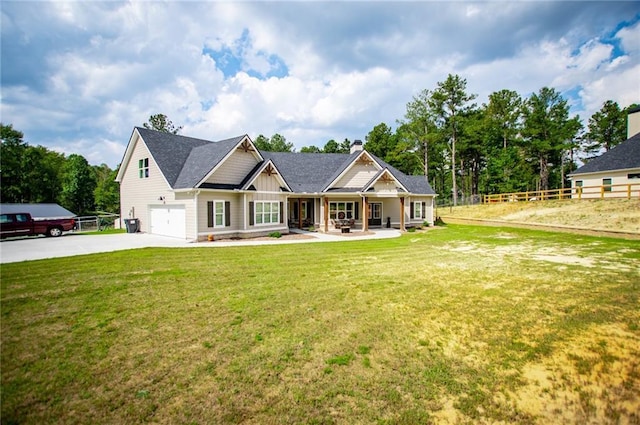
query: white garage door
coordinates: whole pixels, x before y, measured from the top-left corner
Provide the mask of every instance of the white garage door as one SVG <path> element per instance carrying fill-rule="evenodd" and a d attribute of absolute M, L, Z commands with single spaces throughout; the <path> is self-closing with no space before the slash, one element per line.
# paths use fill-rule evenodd
<path fill-rule="evenodd" d="M 150 233 L 158 235 L 168 236 L 180 238 L 186 238 L 186 231 L 185 208 L 184 206 L 167 205 L 165 206 L 158 206 L 150 207 Z"/>

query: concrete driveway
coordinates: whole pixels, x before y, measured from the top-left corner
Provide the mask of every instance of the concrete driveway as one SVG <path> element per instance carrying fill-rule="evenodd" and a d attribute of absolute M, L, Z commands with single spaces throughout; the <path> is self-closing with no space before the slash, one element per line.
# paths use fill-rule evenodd
<path fill-rule="evenodd" d="M 57 238 L 37 237 L 3 240 L 0 244 L 0 263 L 7 263 L 40 259 L 71 256 L 139 248 L 148 247 L 183 247 L 194 245 L 184 240 L 141 233 L 125 234 L 87 235 L 67 233 Z"/>
<path fill-rule="evenodd" d="M 37 237 L 3 240 L 0 244 L 0 263 L 6 263 L 107 252 L 148 247 L 211 247 L 297 243 L 323 242 L 387 238 L 398 237 L 402 233 L 393 229 L 386 229 L 363 235 L 352 234 L 348 237 L 338 235 L 318 233 L 305 233 L 311 238 L 296 240 L 284 240 L 278 239 L 264 240 L 223 241 L 194 243 L 186 240 L 143 233 L 131 234 L 127 233 L 98 235 L 87 235 L 72 233 L 66 233 L 58 238 Z"/>

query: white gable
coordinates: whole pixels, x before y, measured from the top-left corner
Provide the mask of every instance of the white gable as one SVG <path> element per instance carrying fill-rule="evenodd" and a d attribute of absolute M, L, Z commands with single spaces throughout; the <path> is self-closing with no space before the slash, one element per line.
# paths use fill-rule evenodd
<path fill-rule="evenodd" d="M 231 184 L 240 184 L 255 167 L 259 161 L 252 152 L 234 149 L 230 156 L 225 159 L 215 170 L 214 173 L 207 178 L 206 183 Z"/>
<path fill-rule="evenodd" d="M 219 163 L 199 184 L 204 182 L 218 184 L 240 184 L 258 163 L 262 161 L 262 158 L 250 139 L 246 135 L 242 141 L 237 144 L 235 148 L 231 150 L 227 156 L 219 162 Z"/>
<path fill-rule="evenodd" d="M 377 162 L 373 160 L 366 151 L 363 151 L 328 188 L 361 188 L 373 179 L 377 175 L 381 168 Z"/>

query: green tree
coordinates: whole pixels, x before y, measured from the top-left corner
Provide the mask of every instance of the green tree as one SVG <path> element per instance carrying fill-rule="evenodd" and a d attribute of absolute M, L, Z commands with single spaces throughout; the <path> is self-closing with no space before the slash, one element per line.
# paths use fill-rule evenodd
<path fill-rule="evenodd" d="M 390 127 L 384 123 L 380 123 L 371 130 L 365 138 L 365 143 L 364 148 L 371 153 L 386 161 L 389 158 L 396 147 L 397 141 L 395 135 Z"/>
<path fill-rule="evenodd" d="M 73 154 L 68 157 L 64 167 L 64 171 L 62 183 L 61 204 L 66 208 L 79 215 L 91 213 L 94 211 L 94 191 L 96 187 L 96 183 L 93 171 L 91 167 L 82 155 Z"/>
<path fill-rule="evenodd" d="M 574 140 L 580 126 L 578 117 L 569 118 L 569 107 L 566 100 L 553 88 L 544 87 L 537 93 L 532 94 L 525 104 L 524 113 L 524 126 L 523 130 L 524 142 L 524 149 L 529 157 L 537 162 L 537 167 L 539 174 L 539 185 L 541 190 L 549 190 L 550 184 L 551 164 L 559 166 L 562 160 L 562 153 L 570 142 Z"/>
<path fill-rule="evenodd" d="M 486 150 L 488 134 L 484 109 L 474 109 L 466 112 L 461 118 L 461 131 L 459 135 L 458 155 L 459 159 L 463 194 L 470 194 L 476 197 L 479 193 L 479 186 L 481 170 L 485 167 L 486 157 Z"/>
<path fill-rule="evenodd" d="M 338 153 L 350 153 L 351 147 L 351 141 L 347 138 L 345 138 L 340 145 Z"/>
<path fill-rule="evenodd" d="M 489 94 L 489 102 L 486 108 L 486 115 L 490 125 L 493 130 L 499 132 L 502 139 L 502 148 L 507 150 L 507 146 L 515 141 L 520 131 L 521 127 L 522 109 L 523 103 L 522 99 L 518 93 L 507 89 Z"/>
<path fill-rule="evenodd" d="M 588 129 L 583 146 L 584 151 L 588 154 L 592 155 L 596 154 L 603 149 L 607 151 L 626 139 L 627 116 L 626 111 L 621 109 L 617 103 L 611 100 L 607 100 L 599 111 L 595 113 L 589 118 Z"/>
<path fill-rule="evenodd" d="M 532 180 L 528 174 L 530 169 L 524 161 L 521 151 L 521 144 L 520 135 L 522 127 L 522 115 L 523 101 L 519 94 L 510 90 L 500 90 L 489 95 L 489 103 L 484 105 L 486 129 L 485 138 L 486 176 L 487 176 L 485 190 L 489 193 L 502 193 L 526 190 L 526 182 Z"/>
<path fill-rule="evenodd" d="M 3 203 L 18 203 L 23 202 L 24 198 L 23 190 L 24 186 L 24 180 L 22 176 L 24 175 L 23 158 L 28 146 L 23 140 L 23 133 L 14 129 L 11 124 L 5 125 L 0 123 L 0 137 L 1 141 L 0 148 L 0 196 Z"/>
<path fill-rule="evenodd" d="M 432 107 L 431 91 L 425 89 L 412 99 L 406 106 L 405 121 L 402 121 L 401 127 L 406 139 L 413 139 L 415 149 L 421 153 L 424 174 L 431 182 L 434 177 L 429 174 L 430 166 L 430 162 L 434 155 L 434 149 L 437 149 L 436 144 L 440 137 L 436 123 L 436 115 Z"/>
<path fill-rule="evenodd" d="M 459 136 L 461 132 L 462 117 L 472 109 L 475 105 L 469 103 L 476 98 L 476 94 L 467 94 L 466 89 L 467 81 L 459 76 L 449 74 L 447 78 L 444 82 L 438 82 L 437 87 L 433 92 L 429 101 L 431 109 L 434 111 L 434 115 L 448 141 L 451 171 L 453 202 L 454 206 L 457 205 L 458 188 L 456 174 L 456 147 Z"/>
<path fill-rule="evenodd" d="M 95 207 L 97 211 L 103 212 L 118 213 L 120 206 L 120 199 L 119 186 L 115 179 L 119 169 L 111 170 L 109 166 L 105 164 L 100 164 L 102 165 L 92 167 L 96 184 L 94 195 Z"/>
<path fill-rule="evenodd" d="M 24 188 L 23 192 L 24 202 L 35 203 L 58 203 L 61 192 L 61 182 L 62 172 L 66 159 L 64 155 L 50 150 L 42 146 L 28 146 L 22 159 L 24 172 L 22 177 L 24 184 Z"/>
<path fill-rule="evenodd" d="M 319 148 L 313 145 L 311 146 L 306 146 L 301 148 L 300 152 L 303 153 L 322 153 L 322 150 Z"/>
<path fill-rule="evenodd" d="M 389 151 L 385 159 L 387 162 L 406 174 L 411 175 L 424 175 L 424 164 L 422 161 L 422 155 L 420 149 L 416 147 L 416 142 L 414 136 L 406 128 L 407 124 L 401 123 L 396 130 L 394 137 L 396 142 L 394 148 Z"/>
<path fill-rule="evenodd" d="M 174 134 L 178 134 L 183 127 L 181 126 L 175 127 L 171 120 L 169 120 L 167 116 L 163 114 L 156 114 L 150 116 L 148 122 L 143 124 L 145 128 L 162 132 Z"/>
<path fill-rule="evenodd" d="M 274 134 L 270 139 L 261 134 L 254 141 L 255 146 L 260 150 L 264 151 L 279 152 L 293 152 L 294 147 L 293 143 L 287 143 L 285 137 L 279 134 Z"/>
<path fill-rule="evenodd" d="M 340 150 L 340 146 L 334 139 L 330 139 L 324 146 L 322 152 L 325 153 L 341 153 Z"/>

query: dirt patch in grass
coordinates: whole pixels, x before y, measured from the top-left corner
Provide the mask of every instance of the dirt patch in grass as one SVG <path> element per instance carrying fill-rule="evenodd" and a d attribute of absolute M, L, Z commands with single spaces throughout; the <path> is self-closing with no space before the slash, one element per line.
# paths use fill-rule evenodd
<path fill-rule="evenodd" d="M 599 418 L 598 423 L 640 423 L 640 400 L 637 382 L 640 371 L 640 340 L 636 334 L 626 331 L 618 325 L 604 325 L 591 327 L 572 339 L 559 351 L 541 363 L 532 363 L 525 366 L 522 375 L 526 384 L 512 394 L 517 408 L 536 416 L 541 423 L 594 423 L 594 418 Z"/>

